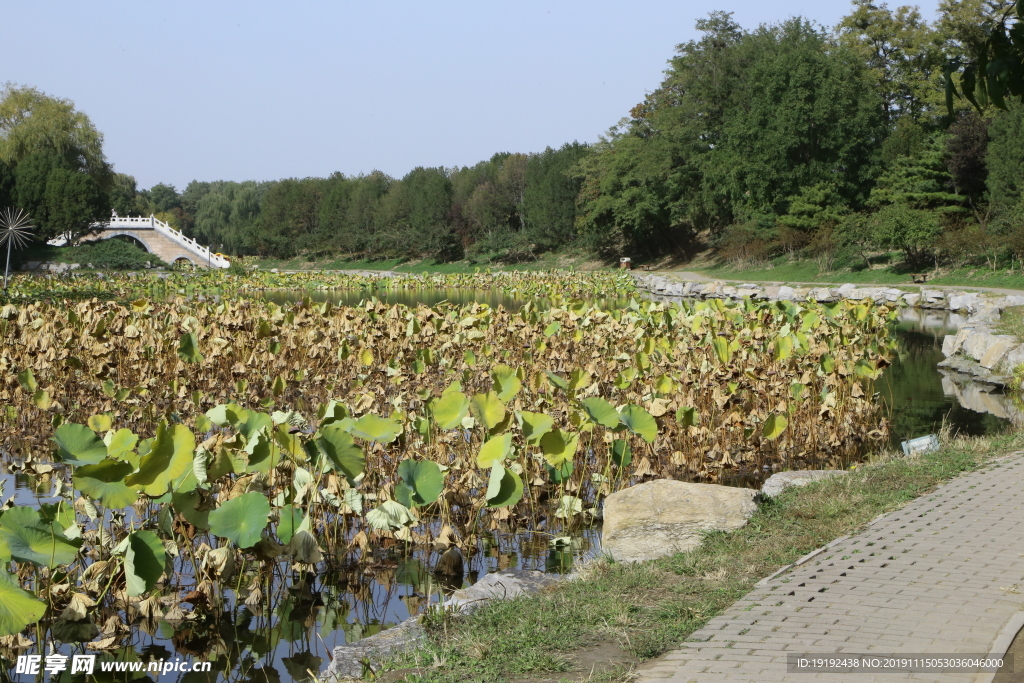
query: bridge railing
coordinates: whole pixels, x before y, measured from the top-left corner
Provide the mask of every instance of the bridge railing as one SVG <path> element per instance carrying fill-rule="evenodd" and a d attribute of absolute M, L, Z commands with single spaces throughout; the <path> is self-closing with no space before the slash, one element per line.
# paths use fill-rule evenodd
<path fill-rule="evenodd" d="M 165 222 L 152 215 L 148 217 L 120 217 L 115 213 L 107 223 L 106 227 L 117 228 L 151 229 L 164 236 L 191 252 L 211 266 L 221 268 L 227 268 L 231 265 L 229 260 L 213 253 L 211 249 L 186 236 Z"/>

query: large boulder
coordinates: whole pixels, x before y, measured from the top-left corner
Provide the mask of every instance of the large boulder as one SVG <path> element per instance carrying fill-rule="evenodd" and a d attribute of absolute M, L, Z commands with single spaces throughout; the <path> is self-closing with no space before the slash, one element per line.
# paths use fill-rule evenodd
<path fill-rule="evenodd" d="M 602 539 L 602 550 L 618 562 L 644 561 L 692 549 L 700 545 L 703 531 L 733 530 L 744 526 L 757 509 L 754 490 L 710 484 L 689 483 L 671 480 L 654 480 L 613 493 L 605 500 Z"/>
<path fill-rule="evenodd" d="M 773 497 L 778 495 L 787 488 L 795 486 L 803 486 L 822 479 L 833 476 L 847 474 L 847 470 L 798 470 L 777 473 L 768 478 L 761 489 L 763 495 Z"/>

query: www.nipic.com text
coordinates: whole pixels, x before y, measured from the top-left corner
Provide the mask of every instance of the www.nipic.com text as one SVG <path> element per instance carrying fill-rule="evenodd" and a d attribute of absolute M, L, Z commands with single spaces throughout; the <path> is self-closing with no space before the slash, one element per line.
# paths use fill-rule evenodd
<path fill-rule="evenodd" d="M 96 655 L 74 655 L 70 656 L 55 654 L 49 656 L 33 655 L 21 655 L 17 658 L 15 674 L 39 675 L 42 671 L 54 676 L 69 669 L 72 674 L 78 673 L 93 674 L 96 668 Z M 103 672 L 153 672 L 163 675 L 182 672 L 209 672 L 212 668 L 212 662 L 198 662 L 155 660 L 149 662 L 107 661 L 99 661 L 99 670 Z"/>

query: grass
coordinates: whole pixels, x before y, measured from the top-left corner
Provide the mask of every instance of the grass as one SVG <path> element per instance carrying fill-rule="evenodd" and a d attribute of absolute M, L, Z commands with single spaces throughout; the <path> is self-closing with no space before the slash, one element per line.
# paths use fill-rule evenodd
<path fill-rule="evenodd" d="M 635 661 L 655 657 L 672 648 L 752 589 L 758 580 L 836 538 L 853 532 L 876 516 L 898 508 L 964 471 L 972 470 L 999 455 L 1024 447 L 1024 433 L 991 438 L 948 438 L 939 452 L 910 459 L 889 456 L 858 468 L 849 475 L 790 490 L 774 500 L 762 504 L 747 526 L 735 532 L 709 534 L 700 549 L 643 564 L 618 564 L 602 560 L 587 566 L 583 580 L 562 583 L 552 592 L 492 603 L 467 616 L 448 616 L 428 622 L 430 641 L 426 647 L 388 664 L 397 672 L 382 675 L 382 680 L 408 680 L 435 683 L 564 680 L 606 681 L 627 680 L 629 671 L 621 663 L 606 667 L 605 671 L 587 662 L 581 667 L 575 655 L 586 652 L 592 661 L 594 651 L 624 652 Z"/>
<path fill-rule="evenodd" d="M 934 271 L 927 269 L 909 271 L 902 263 L 894 262 L 897 257 L 890 255 L 890 263 L 869 269 L 843 268 L 826 273 L 820 272 L 816 263 L 812 261 L 780 258 L 765 266 L 750 268 L 733 268 L 725 264 L 702 267 L 684 267 L 684 269 L 714 278 L 741 281 L 771 281 L 787 283 L 803 283 L 895 285 L 907 285 L 912 283 L 911 273 L 923 272 L 928 275 L 927 284 L 943 286 L 985 287 L 1015 289 L 1024 289 L 1024 273 L 1020 270 L 993 269 L 975 266 Z"/>
<path fill-rule="evenodd" d="M 995 329 L 1000 334 L 1014 335 L 1019 343 L 1024 343 L 1024 306 L 1015 306 L 1002 309 L 999 321 Z"/>

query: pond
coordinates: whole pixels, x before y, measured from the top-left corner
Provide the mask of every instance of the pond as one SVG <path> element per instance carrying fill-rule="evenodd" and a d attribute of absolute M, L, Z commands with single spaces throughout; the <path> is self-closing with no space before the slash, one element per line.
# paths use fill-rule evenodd
<path fill-rule="evenodd" d="M 901 311 L 895 330 L 900 340 L 899 353 L 874 387 L 888 408 L 892 425 L 891 437 L 894 446 L 905 440 L 938 432 L 945 424 L 952 432 L 973 436 L 999 433 L 1008 429 L 1008 398 L 997 392 L 989 393 L 989 388 L 970 382 L 968 378 L 938 368 L 937 364 L 946 358 L 940 351 L 945 334 L 955 334 L 958 327 L 966 321 L 966 316 L 948 311 L 908 308 Z"/>
<path fill-rule="evenodd" d="M 149 625 L 133 626 L 124 648 L 109 652 L 118 660 L 185 660 L 215 655 L 214 670 L 208 673 L 169 673 L 160 680 L 194 683 L 219 680 L 274 681 L 300 680 L 325 668 L 334 647 L 359 640 L 401 622 L 452 589 L 471 584 L 488 573 L 508 568 L 533 569 L 563 574 L 599 551 L 599 533 L 591 528 L 553 547 L 548 536 L 537 534 L 508 535 L 495 531 L 483 534 L 481 552 L 467 558 L 467 574 L 457 579 L 442 579 L 432 571 L 440 554 L 429 549 L 407 554 L 400 543 L 375 550 L 371 565 L 340 562 L 333 572 L 324 576 L 302 575 L 282 569 L 275 579 L 288 585 L 287 591 L 262 591 L 273 600 L 260 600 L 259 586 L 226 585 L 223 608 L 184 622 L 157 620 Z M 963 321 L 954 314 L 906 310 L 895 328 L 902 342 L 900 353 L 875 387 L 885 399 L 892 416 L 895 441 L 935 432 L 944 421 L 956 430 L 969 434 L 988 433 L 1005 429 L 1006 422 L 993 414 L 962 407 L 948 379 L 937 371 L 942 337 Z M 526 302 L 491 290 L 482 291 L 450 289 L 398 290 L 374 289 L 355 291 L 281 292 L 265 293 L 264 298 L 279 303 L 298 302 L 305 297 L 351 306 L 372 295 L 383 301 L 408 305 L 477 302 L 517 309 Z M 51 501 L 52 482 L 23 474 L 5 476 L 6 495 L 14 494 L 16 504 L 37 506 Z M 82 646 L 64 645 L 63 654 L 83 653 Z M 622 301 L 599 302 L 607 308 L 624 305 Z M 81 640 L 95 640 L 95 633 L 81 633 Z M 12 671 L 13 680 L 31 680 Z"/>

